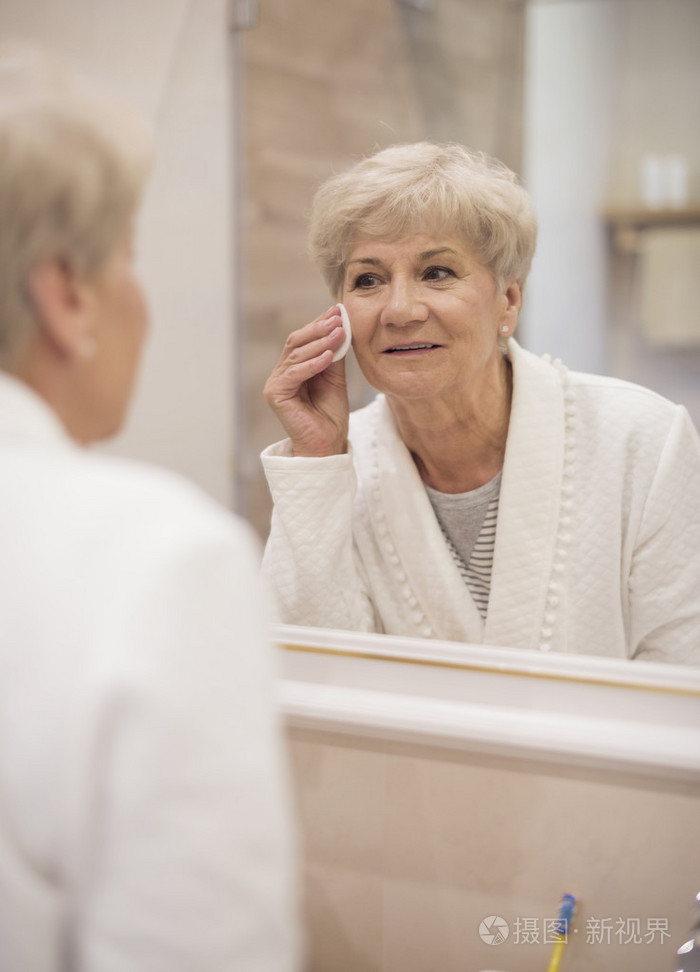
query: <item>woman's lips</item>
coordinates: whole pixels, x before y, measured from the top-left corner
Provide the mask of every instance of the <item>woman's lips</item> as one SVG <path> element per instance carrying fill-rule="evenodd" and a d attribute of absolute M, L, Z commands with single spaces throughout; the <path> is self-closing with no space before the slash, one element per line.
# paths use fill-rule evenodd
<path fill-rule="evenodd" d="M 404 356 L 410 354 L 424 354 L 437 349 L 441 346 L 424 342 L 409 343 L 404 344 L 398 344 L 386 349 L 383 353 L 387 354 Z"/>

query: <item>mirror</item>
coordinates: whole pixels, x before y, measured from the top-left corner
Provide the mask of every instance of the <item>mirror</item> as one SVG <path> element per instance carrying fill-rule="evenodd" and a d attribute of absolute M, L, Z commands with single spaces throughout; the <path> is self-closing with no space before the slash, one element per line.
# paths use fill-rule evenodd
<path fill-rule="evenodd" d="M 500 158 L 518 172 L 522 167 L 522 120 L 525 7 L 523 0 L 470 3 L 456 0 L 362 0 L 325 9 L 309 1 L 297 0 L 293 6 L 263 1 L 258 25 L 242 37 L 239 68 L 246 82 L 241 139 L 245 155 L 245 206 L 241 234 L 246 250 L 241 282 L 244 360 L 245 439 L 236 452 L 246 457 L 242 493 L 243 511 L 263 537 L 268 532 L 270 508 L 268 490 L 257 459 L 262 448 L 280 438 L 280 428 L 261 397 L 261 390 L 289 331 L 316 317 L 332 300 L 306 253 L 308 209 L 317 184 L 358 158 L 390 143 L 428 138 L 440 141 L 470 141 Z M 348 358 L 352 408 L 366 403 L 375 393 L 364 383 L 351 353 Z"/>
<path fill-rule="evenodd" d="M 521 344 L 538 353 L 551 352 L 573 369 L 613 375 L 644 384 L 685 405 L 700 426 L 700 342 L 694 347 L 653 347 L 640 329 L 636 298 L 640 255 L 618 249 L 606 222 L 608 212 L 640 209 L 640 161 L 646 154 L 679 155 L 690 162 L 687 200 L 697 197 L 700 138 L 686 123 L 695 102 L 695 54 L 690 38 L 697 35 L 700 12 L 692 0 L 672 0 L 673 13 L 649 0 L 500 0 L 496 3 L 458 0 L 360 0 L 328 12 L 298 0 L 292 12 L 284 4 L 262 2 L 258 24 L 241 38 L 240 67 L 244 80 L 242 143 L 245 153 L 245 205 L 241 234 L 246 249 L 241 282 L 245 389 L 245 441 L 240 444 L 243 512 L 265 538 L 270 514 L 268 491 L 257 460 L 260 450 L 281 437 L 281 429 L 261 398 L 261 389 L 288 332 L 315 317 L 332 302 L 306 254 L 306 224 L 312 192 L 329 174 L 390 143 L 423 139 L 460 142 L 486 150 L 523 175 L 539 213 L 540 239 L 518 332 Z M 350 367 L 351 407 L 359 407 L 373 396 L 352 360 Z M 686 199 L 680 209 L 685 216 L 693 207 Z"/>

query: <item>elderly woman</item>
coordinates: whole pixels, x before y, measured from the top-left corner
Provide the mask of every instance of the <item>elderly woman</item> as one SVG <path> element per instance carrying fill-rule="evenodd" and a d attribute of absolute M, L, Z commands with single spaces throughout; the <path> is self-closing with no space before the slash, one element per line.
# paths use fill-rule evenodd
<path fill-rule="evenodd" d="M 13 972 L 83 969 L 225 972 L 235 968 L 274 971 L 297 969 L 291 888 L 291 855 L 266 632 L 255 577 L 259 560 L 248 530 L 184 482 L 167 473 L 91 454 L 82 446 L 115 433 L 124 420 L 148 319 L 143 294 L 132 265 L 132 227 L 151 153 L 151 138 L 142 123 L 104 99 L 85 93 L 45 57 L 14 46 L 0 51 L 0 731 L 0 967 Z"/>
<path fill-rule="evenodd" d="M 523 350 L 513 338 L 537 237 L 532 203 L 512 172 L 497 161 L 455 145 L 419 144 L 388 148 L 325 183 L 316 194 L 311 223 L 311 251 L 335 299 L 344 304 L 352 325 L 354 351 L 365 378 L 379 393 L 370 405 L 349 415 L 343 360 L 333 360 L 344 338 L 337 306 L 290 335 L 264 392 L 289 437 L 263 452 L 263 463 L 275 505 L 264 567 L 276 589 L 282 619 L 287 622 L 550 651 L 700 663 L 700 442 L 685 410 L 636 385 L 576 372 Z"/>

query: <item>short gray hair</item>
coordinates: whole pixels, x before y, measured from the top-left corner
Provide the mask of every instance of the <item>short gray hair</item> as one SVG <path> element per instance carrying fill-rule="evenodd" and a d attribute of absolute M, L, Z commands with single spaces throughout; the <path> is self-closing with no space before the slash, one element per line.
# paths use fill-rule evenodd
<path fill-rule="evenodd" d="M 482 152 L 474 152 L 460 145 L 422 142 L 392 146 L 358 162 L 352 168 L 334 176 L 321 185 L 314 198 L 310 222 L 309 243 L 311 256 L 336 300 L 341 295 L 347 260 L 356 241 L 362 238 L 398 239 L 417 232 L 444 233 L 461 239 L 490 270 L 501 289 L 516 280 L 524 288 L 536 246 L 537 226 L 532 199 L 507 166 Z"/>
<path fill-rule="evenodd" d="M 143 185 L 152 161 L 153 137 L 149 125 L 122 106 L 88 88 L 55 59 L 24 44 L 0 43 L 0 367 L 9 369 L 33 333 L 37 322 L 26 291 L 30 271 L 45 261 L 60 259 L 86 276 L 100 268 L 127 233 L 138 206 Z"/>

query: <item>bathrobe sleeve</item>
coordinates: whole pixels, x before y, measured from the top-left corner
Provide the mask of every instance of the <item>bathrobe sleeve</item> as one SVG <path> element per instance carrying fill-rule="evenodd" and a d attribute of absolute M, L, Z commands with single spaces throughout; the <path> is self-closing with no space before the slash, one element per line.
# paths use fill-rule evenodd
<path fill-rule="evenodd" d="M 145 543 L 136 551 L 124 601 L 118 588 L 106 613 L 102 642 L 115 648 L 100 655 L 111 659 L 85 674 L 89 701 L 82 706 L 79 757 L 83 812 L 75 817 L 74 845 L 64 848 L 77 903 L 71 966 L 84 972 L 216 972 L 295 972 L 299 967 L 294 891 L 293 841 L 280 729 L 275 711 L 273 665 L 259 575 L 258 548 L 248 529 L 223 517 L 206 519 L 183 505 L 169 531 L 179 539 Z"/>
<path fill-rule="evenodd" d="M 262 454 L 262 462 L 274 504 L 270 533 L 263 557 L 263 573 L 275 596 L 279 619 L 284 623 L 372 632 L 381 630 L 369 593 L 369 587 L 364 568 L 353 540 L 352 522 L 356 480 L 351 445 L 347 454 L 320 458 L 292 457 L 288 439 L 267 448 Z"/>
<path fill-rule="evenodd" d="M 629 579 L 631 657 L 642 659 L 700 665 L 700 439 L 685 409 L 678 407 L 677 414 L 665 442 L 645 504 L 636 541 Z"/>

